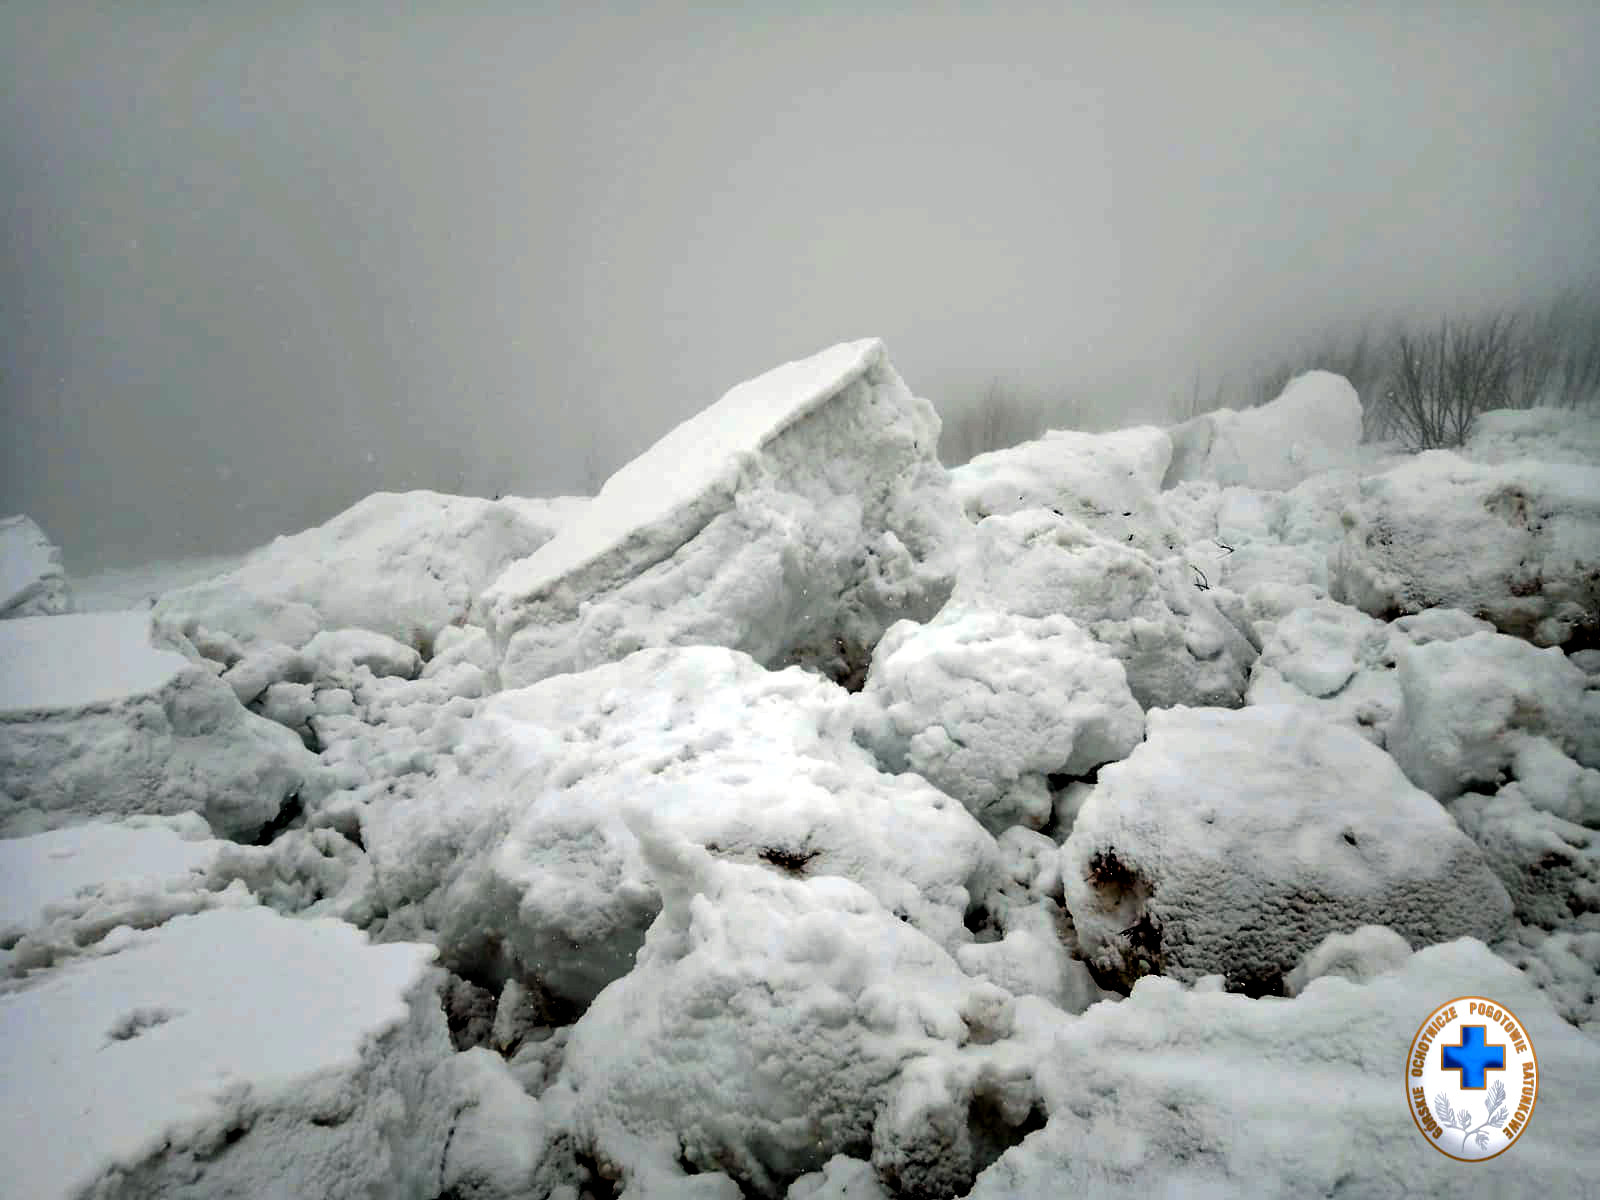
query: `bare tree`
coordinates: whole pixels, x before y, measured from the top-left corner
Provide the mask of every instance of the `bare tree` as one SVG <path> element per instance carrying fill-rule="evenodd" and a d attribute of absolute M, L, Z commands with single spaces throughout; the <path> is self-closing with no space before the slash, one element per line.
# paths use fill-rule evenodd
<path fill-rule="evenodd" d="M 1393 371 L 1384 398 L 1389 407 L 1393 431 L 1413 450 L 1459 446 L 1466 440 L 1479 413 L 1510 405 L 1513 376 L 1517 365 L 1516 318 L 1494 313 L 1475 322 L 1444 320 L 1433 334 L 1417 335 L 1407 331 L 1398 334 Z"/>
<path fill-rule="evenodd" d="M 958 411 L 944 422 L 940 443 L 941 460 L 950 465 L 965 463 L 978 454 L 1015 445 L 1038 437 L 1045 429 L 1043 406 L 1025 399 L 1017 388 L 996 376 L 990 380 L 977 402 Z"/>

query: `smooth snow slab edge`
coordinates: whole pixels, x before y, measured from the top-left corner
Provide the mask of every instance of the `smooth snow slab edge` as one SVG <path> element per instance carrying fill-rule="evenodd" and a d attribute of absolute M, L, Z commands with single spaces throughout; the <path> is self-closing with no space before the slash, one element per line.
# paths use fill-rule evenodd
<path fill-rule="evenodd" d="M 433 947 L 402 943 L 374 946 L 354 927 L 333 919 L 293 920 L 259 907 L 179 917 L 116 954 L 61 968 L 0 999 L 0 1157 L 8 1165 L 0 1181 L 0 1197 L 35 1200 L 76 1195 L 115 1164 L 133 1165 L 158 1151 L 163 1137 L 211 1117 L 229 1093 L 246 1086 L 257 1100 L 295 1102 L 294 1090 L 359 1066 L 363 1045 L 407 1020 L 409 996 L 434 958 Z"/>
<path fill-rule="evenodd" d="M 189 665 L 183 655 L 151 646 L 148 612 L 108 612 L 21 618 L 0 623 L 0 711 L 32 711 L 74 708 L 154 692 Z"/>
<path fill-rule="evenodd" d="M 575 520 L 529 557 L 507 568 L 485 596 L 491 603 L 502 597 L 527 596 L 614 550 L 639 530 L 668 521 L 720 486 L 732 489 L 743 454 L 753 454 L 781 432 L 858 379 L 885 356 L 880 338 L 838 344 L 808 358 L 784 364 L 734 387 L 717 402 L 674 428 L 651 448 L 619 469 Z"/>

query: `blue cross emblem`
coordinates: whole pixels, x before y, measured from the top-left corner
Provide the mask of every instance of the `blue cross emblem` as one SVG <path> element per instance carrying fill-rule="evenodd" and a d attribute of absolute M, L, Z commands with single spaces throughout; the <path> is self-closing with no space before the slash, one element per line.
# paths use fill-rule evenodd
<path fill-rule="evenodd" d="M 1454 1046 L 1441 1046 L 1443 1070 L 1456 1069 L 1460 1072 L 1460 1087 L 1464 1089 L 1483 1089 L 1486 1085 L 1486 1071 L 1491 1070 L 1504 1070 L 1504 1044 L 1486 1044 L 1485 1025 L 1463 1025 L 1460 1030 L 1461 1042 Z"/>

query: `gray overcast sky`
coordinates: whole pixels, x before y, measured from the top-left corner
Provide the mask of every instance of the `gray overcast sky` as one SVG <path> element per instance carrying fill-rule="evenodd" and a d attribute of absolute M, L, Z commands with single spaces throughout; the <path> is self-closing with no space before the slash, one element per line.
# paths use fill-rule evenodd
<path fill-rule="evenodd" d="M 379 487 L 549 494 L 578 489 L 591 462 L 609 470 L 742 378 L 842 339 L 881 334 L 913 389 L 949 406 L 999 371 L 1030 387 L 1074 389 L 1139 418 L 1201 370 L 1262 355 L 1324 326 L 1542 294 L 1600 263 L 1600 4 L 1564 4 L 746 5 L 733 12 L 657 4 L 641 15 L 596 5 L 11 2 L 0 7 L 0 167 L 7 250 L 0 262 L 0 363 L 7 441 L 0 511 L 33 514 L 80 566 L 241 548 L 322 519 Z"/>

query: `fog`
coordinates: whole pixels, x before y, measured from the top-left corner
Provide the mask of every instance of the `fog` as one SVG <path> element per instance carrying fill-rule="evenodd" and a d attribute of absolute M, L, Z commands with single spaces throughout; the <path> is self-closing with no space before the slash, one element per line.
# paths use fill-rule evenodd
<path fill-rule="evenodd" d="M 0 8 L 0 154 L 7 237 L 0 289 L 5 449 L 0 512 L 29 512 L 66 551 L 70 568 L 239 549 L 324 519 L 371 490 L 425 487 L 490 494 L 579 492 L 744 377 L 846 338 L 881 335 L 911 387 L 945 409 L 968 403 L 990 376 L 1084 398 L 1117 420 L 1161 417 L 1197 372 L 1264 356 L 1325 329 L 1540 296 L 1600 265 L 1600 5 L 1416 5 L 1101 5 L 1098 15 L 1021 8 L 755 5 L 721 15 L 665 4 L 642 16 L 594 6 L 13 2 Z"/>

